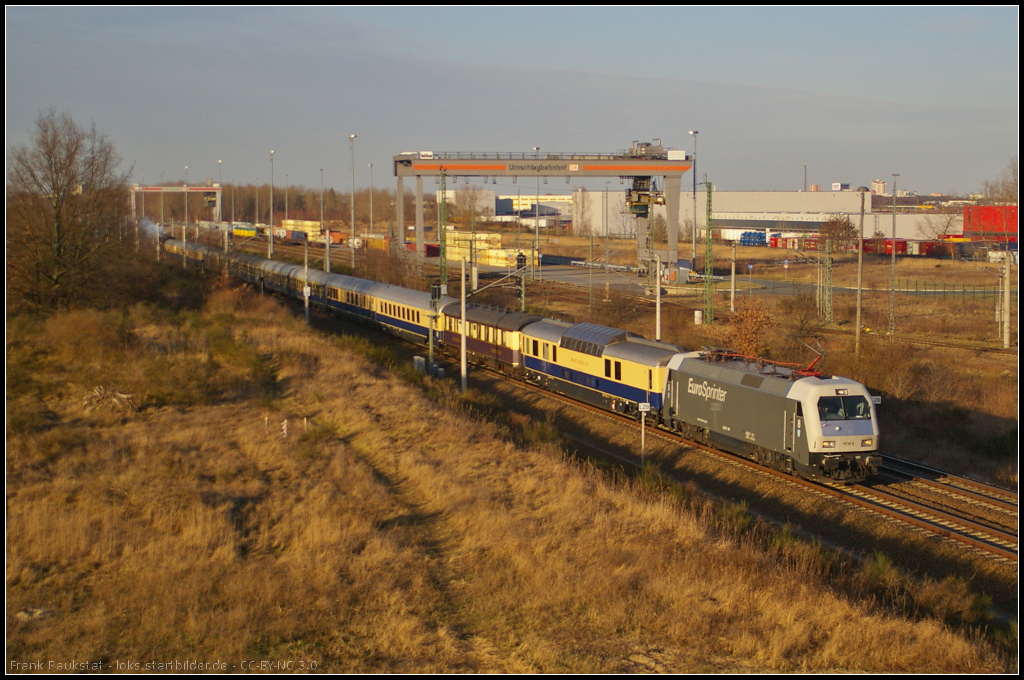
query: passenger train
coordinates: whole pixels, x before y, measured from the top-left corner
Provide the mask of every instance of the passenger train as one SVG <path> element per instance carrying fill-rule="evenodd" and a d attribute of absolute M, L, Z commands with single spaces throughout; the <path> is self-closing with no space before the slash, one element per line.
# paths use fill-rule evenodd
<path fill-rule="evenodd" d="M 649 409 L 648 422 L 700 442 L 747 457 L 772 468 L 811 479 L 849 483 L 864 480 L 880 467 L 878 419 L 872 397 L 864 386 L 852 380 L 789 367 L 716 349 L 689 351 L 672 344 L 648 340 L 631 332 L 588 323 L 573 324 L 536 315 L 467 303 L 466 342 L 469 360 L 597 407 L 638 418 L 642 410 Z M 264 290 L 299 298 L 308 284 L 311 301 L 342 315 L 363 320 L 406 340 L 426 345 L 432 321 L 437 350 L 458 353 L 463 331 L 460 301 L 442 296 L 434 310 L 430 293 L 318 270 L 241 253 L 228 254 L 197 244 L 167 239 L 164 249 L 199 264 L 227 272 Z"/>

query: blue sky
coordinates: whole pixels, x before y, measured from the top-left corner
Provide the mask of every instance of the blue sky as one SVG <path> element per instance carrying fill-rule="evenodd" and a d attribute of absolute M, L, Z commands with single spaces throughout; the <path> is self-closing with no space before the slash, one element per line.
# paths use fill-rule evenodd
<path fill-rule="evenodd" d="M 805 162 L 810 183 L 848 182 L 857 186 L 899 172 L 901 187 L 923 192 L 976 190 L 983 180 L 994 178 L 1018 149 L 1018 11 L 1016 7 L 856 8 L 316 8 L 262 9 L 211 8 L 7 8 L 7 145 L 26 142 L 39 112 L 51 107 L 71 113 L 82 124 L 93 122 L 114 141 L 137 182 L 181 179 L 188 164 L 190 182 L 217 175 L 217 159 L 223 159 L 224 181 L 266 181 L 270 175 L 269 150 L 275 149 L 275 182 L 318 186 L 321 167 L 327 184 L 345 190 L 350 184 L 349 133 L 356 133 L 356 186 L 368 186 L 371 162 L 376 186 L 393 186 L 390 157 L 407 150 L 484 151 L 608 151 L 628 147 L 631 141 L 661 138 L 666 145 L 693 150 L 689 129 L 699 130 L 698 171 L 724 190 L 792 190 L 802 188 Z"/>

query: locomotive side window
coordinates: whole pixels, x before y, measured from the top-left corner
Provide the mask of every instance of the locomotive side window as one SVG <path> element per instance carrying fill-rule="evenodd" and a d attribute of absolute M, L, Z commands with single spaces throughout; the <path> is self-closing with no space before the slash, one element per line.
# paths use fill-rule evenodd
<path fill-rule="evenodd" d="M 622 377 L 621 376 L 621 362 L 615 360 L 614 364 L 615 372 L 615 380 L 621 381 Z"/>
<path fill-rule="evenodd" d="M 557 362 L 557 345 L 552 345 L 552 360 L 553 362 Z"/>
<path fill-rule="evenodd" d="M 822 421 L 841 420 L 869 420 L 871 416 L 870 406 L 863 396 L 838 396 L 834 397 L 821 397 L 818 401 L 819 416 Z"/>
<path fill-rule="evenodd" d="M 610 378 L 612 374 L 611 371 L 611 359 L 604 359 L 604 373 L 605 377 Z"/>

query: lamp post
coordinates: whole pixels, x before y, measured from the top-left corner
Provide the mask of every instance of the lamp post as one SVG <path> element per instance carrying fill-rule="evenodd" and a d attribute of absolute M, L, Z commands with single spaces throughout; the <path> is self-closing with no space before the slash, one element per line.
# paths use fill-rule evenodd
<path fill-rule="evenodd" d="M 355 241 L 355 204 L 354 165 L 354 139 L 358 136 L 354 134 L 349 134 L 350 143 L 351 183 L 350 227 L 350 245 L 353 270 L 354 269 L 356 260 Z"/>
<path fill-rule="evenodd" d="M 221 209 L 222 199 L 223 186 L 222 175 L 222 159 L 218 159 L 219 183 L 219 187 L 221 191 L 219 192 L 220 196 L 217 203 L 218 208 L 217 211 L 217 218 L 218 222 L 222 222 L 222 207 Z"/>
<path fill-rule="evenodd" d="M 696 185 L 696 166 L 697 144 L 697 136 L 699 131 L 695 130 L 688 131 L 693 137 L 694 148 L 693 159 L 693 163 L 691 170 L 693 181 L 692 196 L 693 194 L 693 213 L 692 236 L 691 271 L 695 271 L 696 259 L 696 240 L 697 222 L 696 218 L 697 212 Z"/>
<path fill-rule="evenodd" d="M 374 231 L 374 223 L 373 200 L 373 164 L 369 162 L 370 184 L 370 233 L 372 234 Z"/>
<path fill-rule="evenodd" d="M 268 232 L 268 259 L 273 259 L 274 231 L 274 206 L 273 202 L 274 176 L 274 150 L 270 150 L 270 164 L 271 168 L 270 191 L 270 206 Z"/>

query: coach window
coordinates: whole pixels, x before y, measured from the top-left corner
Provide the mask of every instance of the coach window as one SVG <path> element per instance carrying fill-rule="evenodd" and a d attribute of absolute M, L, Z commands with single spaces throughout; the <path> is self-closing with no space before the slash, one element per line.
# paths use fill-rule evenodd
<path fill-rule="evenodd" d="M 557 345 L 552 345 L 552 359 L 553 363 L 558 361 L 557 356 Z"/>
<path fill-rule="evenodd" d="M 548 347 L 549 347 L 548 343 L 543 343 L 543 359 L 546 360 L 548 359 Z"/>
<path fill-rule="evenodd" d="M 532 355 L 535 356 L 539 356 L 538 341 L 536 340 L 532 340 Z"/>
<path fill-rule="evenodd" d="M 648 371 L 648 390 L 650 390 L 653 388 L 653 384 L 652 371 L 650 368 Z"/>

